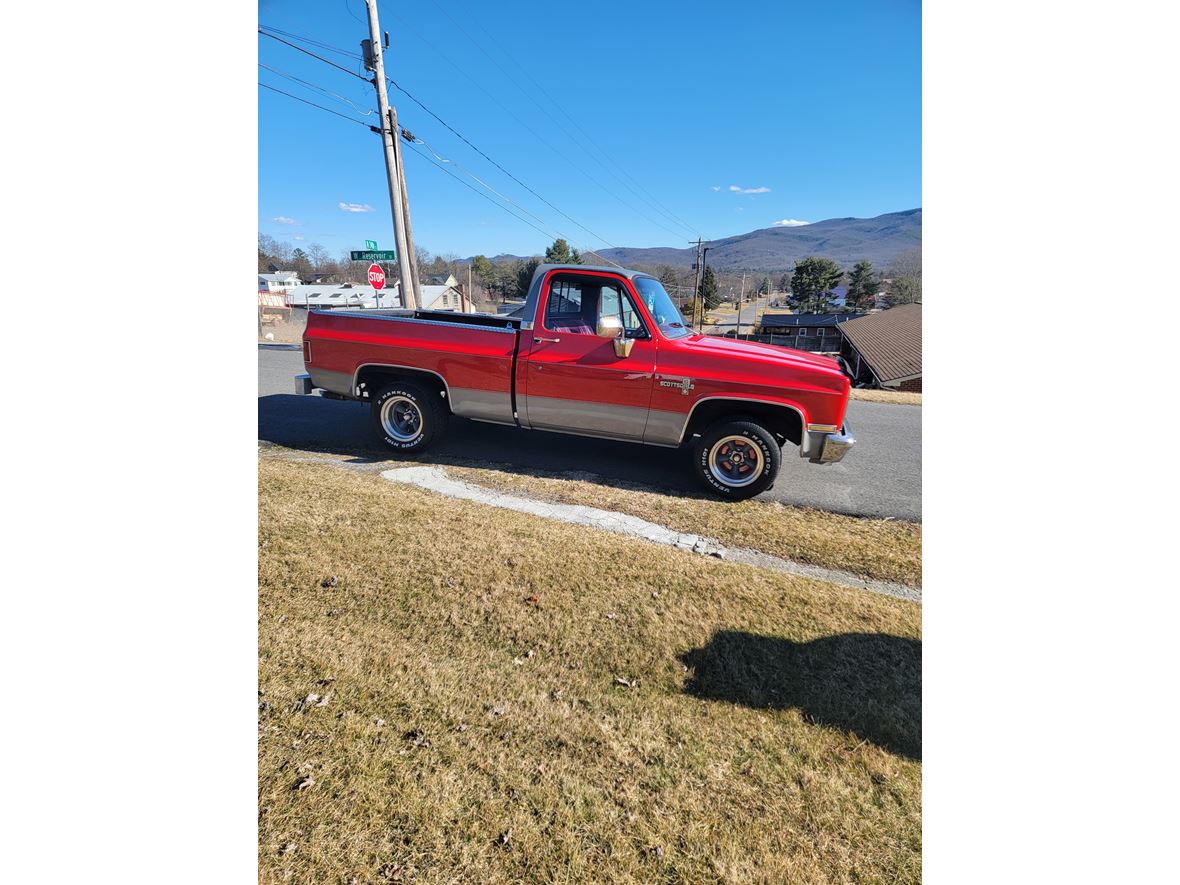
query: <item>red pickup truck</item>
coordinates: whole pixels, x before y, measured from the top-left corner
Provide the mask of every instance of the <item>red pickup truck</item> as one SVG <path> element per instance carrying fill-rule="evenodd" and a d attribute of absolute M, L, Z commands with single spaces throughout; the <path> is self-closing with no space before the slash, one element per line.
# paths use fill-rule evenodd
<path fill-rule="evenodd" d="M 814 463 L 838 462 L 855 442 L 844 420 L 851 383 L 836 360 L 800 351 L 693 333 L 658 279 L 634 270 L 576 265 L 542 265 L 536 270 L 520 317 L 418 310 L 314 310 L 309 313 L 303 344 L 306 373 L 297 377 L 296 391 L 370 402 L 373 427 L 386 446 L 406 454 L 420 452 L 439 439 L 451 414 L 480 421 L 676 448 L 691 446 L 694 470 L 708 488 L 727 499 L 747 499 L 771 487 L 781 466 L 781 447 L 789 442 Z"/>

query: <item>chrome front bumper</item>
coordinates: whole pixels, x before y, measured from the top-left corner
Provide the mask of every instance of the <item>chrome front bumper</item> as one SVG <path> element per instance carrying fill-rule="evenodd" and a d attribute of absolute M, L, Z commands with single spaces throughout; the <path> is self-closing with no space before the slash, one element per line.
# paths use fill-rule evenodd
<path fill-rule="evenodd" d="M 845 423 L 839 432 L 806 431 L 800 449 L 800 456 L 808 458 L 811 463 L 835 463 L 840 461 L 855 443 L 855 439 L 849 426 Z"/>

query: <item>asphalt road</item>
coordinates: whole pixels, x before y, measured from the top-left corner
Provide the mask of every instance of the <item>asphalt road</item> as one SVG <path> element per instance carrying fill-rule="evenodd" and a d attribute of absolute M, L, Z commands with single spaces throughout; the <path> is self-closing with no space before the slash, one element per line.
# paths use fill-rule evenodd
<path fill-rule="evenodd" d="M 793 448 L 784 451 L 783 465 L 775 486 L 759 498 L 854 515 L 887 516 L 910 521 L 921 521 L 921 407 L 852 401 L 846 416 L 858 443 L 840 464 L 817 466 L 798 457 Z M 589 472 L 606 478 L 642 483 L 670 494 L 703 493 L 690 469 L 686 451 L 519 429 L 453 418 L 445 441 L 416 459 L 425 463 L 462 459 L 507 465 L 526 473 L 533 469 Z M 352 456 L 360 461 L 388 460 L 391 454 L 376 441 L 370 426 L 367 405 L 294 394 L 293 376 L 304 371 L 299 347 L 259 346 L 259 439 L 298 449 Z"/>

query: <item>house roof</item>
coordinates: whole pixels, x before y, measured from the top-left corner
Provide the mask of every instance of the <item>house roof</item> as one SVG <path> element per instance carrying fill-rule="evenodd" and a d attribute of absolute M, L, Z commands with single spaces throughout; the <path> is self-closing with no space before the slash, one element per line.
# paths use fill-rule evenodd
<path fill-rule="evenodd" d="M 269 282 L 285 282 L 298 280 L 298 274 L 293 271 L 283 271 L 276 273 L 259 273 L 257 278 Z"/>
<path fill-rule="evenodd" d="M 374 306 L 378 303 L 375 299 L 375 292 L 367 286 L 355 285 L 302 285 L 287 295 L 292 306 L 340 308 L 353 307 L 351 308 Z M 383 304 L 392 303 L 392 299 L 384 296 L 381 300 Z"/>
<path fill-rule="evenodd" d="M 922 376 L 922 329 L 920 304 L 906 304 L 840 324 L 839 329 L 868 365 L 879 382 L 884 384 Z"/>
<path fill-rule="evenodd" d="M 861 317 L 861 314 L 774 314 L 767 313 L 762 315 L 761 322 L 762 328 L 789 328 L 804 327 L 808 328 L 829 327 L 834 327 L 852 317 Z"/>

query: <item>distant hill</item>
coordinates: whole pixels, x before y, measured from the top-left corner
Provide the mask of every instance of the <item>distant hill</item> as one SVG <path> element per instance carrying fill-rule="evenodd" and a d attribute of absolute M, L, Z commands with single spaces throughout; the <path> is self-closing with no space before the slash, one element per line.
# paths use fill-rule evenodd
<path fill-rule="evenodd" d="M 708 263 L 718 270 L 746 270 L 763 271 L 789 269 L 797 259 L 810 255 L 831 258 L 846 269 L 859 260 L 868 259 L 878 268 L 886 268 L 897 257 L 921 246 L 922 208 L 910 210 L 885 214 L 869 219 L 847 218 L 830 219 L 803 226 L 767 228 L 709 242 Z M 624 248 L 596 250 L 602 256 L 625 266 L 666 264 L 676 267 L 689 267 L 695 259 L 695 245 L 687 248 Z"/>

